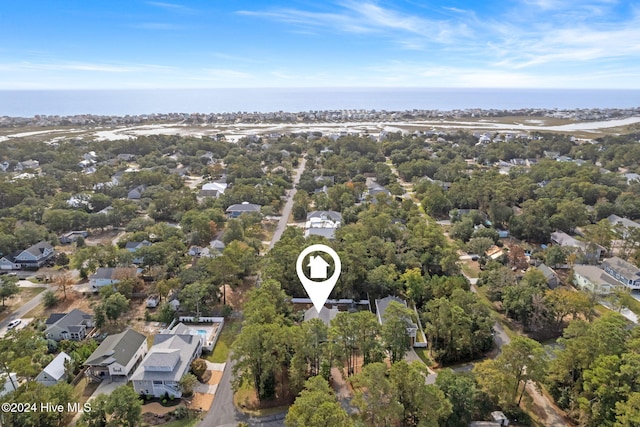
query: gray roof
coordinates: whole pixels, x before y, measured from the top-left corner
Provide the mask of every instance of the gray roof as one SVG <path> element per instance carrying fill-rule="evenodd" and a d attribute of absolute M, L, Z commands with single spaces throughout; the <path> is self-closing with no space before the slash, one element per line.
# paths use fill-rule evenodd
<path fill-rule="evenodd" d="M 64 376 L 65 372 L 64 362 L 67 360 L 71 360 L 70 356 L 64 352 L 62 352 L 56 356 L 43 370 L 47 375 L 56 380 L 60 380 Z"/>
<path fill-rule="evenodd" d="M 331 321 L 335 318 L 339 311 L 336 307 L 328 308 L 323 306 L 319 314 L 315 308 L 316 307 L 312 307 L 305 311 L 304 317 L 304 321 L 309 321 L 309 320 L 317 318 L 323 321 L 327 325 L 329 325 Z"/>
<path fill-rule="evenodd" d="M 86 324 L 86 322 L 92 319 L 91 315 L 82 311 L 78 309 L 74 309 L 68 313 L 54 313 L 47 319 L 46 324 L 50 327 L 55 325 L 64 329 L 67 329 L 72 326 L 78 326 Z"/>
<path fill-rule="evenodd" d="M 640 269 L 634 265 L 618 257 L 611 257 L 603 260 L 602 264 L 611 268 L 615 270 L 615 271 L 629 279 L 636 279 L 640 277 Z"/>
<path fill-rule="evenodd" d="M 627 218 L 620 217 L 614 214 L 613 214 L 606 218 L 610 223 L 613 227 L 614 226 L 619 224 L 627 228 L 640 228 L 640 224 L 634 221 Z"/>
<path fill-rule="evenodd" d="M 131 268 L 123 267 L 119 268 L 109 267 L 101 267 L 96 270 L 96 273 L 90 276 L 90 279 L 94 280 L 101 279 L 114 279 L 115 273 L 119 271 L 123 272 L 123 275 L 127 275 L 136 271 L 136 268 Z"/>
<path fill-rule="evenodd" d="M 100 345 L 89 357 L 84 364 L 90 366 L 107 366 L 113 362 L 117 362 L 125 367 L 136 352 L 145 341 L 146 337 L 133 329 L 129 329 L 121 333 L 108 336 Z"/>
<path fill-rule="evenodd" d="M 577 264 L 573 266 L 574 273 L 584 277 L 597 286 L 618 286 L 621 284 L 615 278 L 611 276 L 600 268 L 596 266 L 590 265 Z"/>
<path fill-rule="evenodd" d="M 556 276 L 555 272 L 550 268 L 543 263 L 536 267 L 544 276 L 547 279 L 549 279 Z"/>
<path fill-rule="evenodd" d="M 226 212 L 259 212 L 261 208 L 261 206 L 257 204 L 253 204 L 244 202 L 246 203 L 236 204 L 234 204 L 230 206 L 226 209 Z"/>
<path fill-rule="evenodd" d="M 375 302 L 376 309 L 379 322 L 382 324 L 383 316 L 390 302 L 394 301 L 399 303 L 406 307 L 407 306 L 406 301 L 394 296 L 388 296 L 382 299 L 376 299 Z"/>
<path fill-rule="evenodd" d="M 54 313 L 49 316 L 49 318 L 45 321 L 45 325 L 50 325 L 54 324 L 67 315 L 67 313 Z"/>
<path fill-rule="evenodd" d="M 576 247 L 584 248 L 585 243 L 576 239 L 569 235 L 561 231 L 557 231 L 551 234 L 551 240 L 555 242 L 561 246 Z"/>
<path fill-rule="evenodd" d="M 305 232 L 305 237 L 307 237 L 313 235 L 321 236 L 326 238 L 332 241 L 335 237 L 336 228 L 321 228 L 311 227 L 313 228 L 308 228 Z"/>
<path fill-rule="evenodd" d="M 96 271 L 91 277 L 90 275 L 90 279 L 111 279 L 116 269 L 112 267 L 101 267 L 96 270 Z"/>
<path fill-rule="evenodd" d="M 313 218 L 328 219 L 329 219 L 335 222 L 339 221 L 341 222 L 342 221 L 342 217 L 341 213 L 334 211 L 314 211 L 307 214 L 307 220 L 309 220 Z"/>
<path fill-rule="evenodd" d="M 47 242 L 42 241 L 24 250 L 27 252 L 37 257 L 43 256 L 42 255 L 45 250 L 53 250 L 53 246 L 51 245 Z"/>
<path fill-rule="evenodd" d="M 191 360 L 198 350 L 200 345 L 200 337 L 192 335 L 176 334 L 160 334 L 155 336 L 153 345 L 147 355 L 131 377 L 131 381 L 147 381 L 151 380 L 164 381 L 179 381 L 182 377 L 189 369 Z M 156 370 L 163 367 L 168 370 Z"/>
<path fill-rule="evenodd" d="M 145 240 L 144 240 L 140 242 L 127 242 L 125 246 L 125 249 L 138 249 L 139 247 L 146 246 L 151 246 L 151 244 L 149 241 Z"/>

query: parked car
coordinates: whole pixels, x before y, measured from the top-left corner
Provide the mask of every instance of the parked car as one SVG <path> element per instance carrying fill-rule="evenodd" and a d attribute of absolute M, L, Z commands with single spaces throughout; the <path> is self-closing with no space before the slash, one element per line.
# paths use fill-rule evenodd
<path fill-rule="evenodd" d="M 20 324 L 21 323 L 21 319 L 16 319 L 12 321 L 7 325 L 7 330 L 10 330 L 14 328 Z"/>

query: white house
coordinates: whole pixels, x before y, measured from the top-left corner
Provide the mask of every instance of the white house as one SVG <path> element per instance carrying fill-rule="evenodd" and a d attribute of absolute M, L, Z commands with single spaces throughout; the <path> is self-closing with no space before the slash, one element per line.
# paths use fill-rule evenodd
<path fill-rule="evenodd" d="M 147 338 L 140 333 L 132 329 L 129 329 L 121 333 L 108 336 L 100 345 L 89 357 L 83 365 L 87 367 L 86 374 L 91 381 L 101 381 L 105 379 L 112 381 L 122 381 L 126 382 L 147 353 L 148 349 Z"/>
<path fill-rule="evenodd" d="M 573 282 L 579 289 L 596 293 L 596 294 L 605 295 L 611 293 L 614 288 L 619 285 L 615 278 L 611 276 L 597 266 L 577 264 L 573 266 L 574 275 Z"/>
<path fill-rule="evenodd" d="M 41 371 L 34 380 L 46 386 L 50 386 L 54 385 L 58 383 L 64 378 L 65 374 L 65 361 L 70 361 L 71 357 L 67 354 L 65 352 L 61 352 Z"/>
<path fill-rule="evenodd" d="M 182 397 L 182 391 L 179 385 L 180 379 L 189 371 L 191 362 L 201 354 L 202 344 L 198 336 L 189 334 L 185 335 L 179 334 L 159 334 L 154 337 L 154 342 L 149 352 L 140 365 L 131 376 L 131 380 L 136 393 L 160 397 L 166 394 L 176 397 Z"/>
<path fill-rule="evenodd" d="M 121 268 L 101 267 L 97 269 L 96 273 L 89 277 L 89 283 L 91 288 L 95 291 L 104 286 L 113 285 L 128 277 L 136 277 L 137 268 Z"/>
<path fill-rule="evenodd" d="M 316 211 L 308 213 L 307 220 L 305 224 L 305 237 L 313 235 L 319 235 L 331 239 L 335 239 L 335 231 L 341 224 L 342 216 L 339 212 L 331 211 Z"/>
<path fill-rule="evenodd" d="M 212 183 L 207 183 L 203 185 L 199 194 L 202 197 L 213 197 L 218 198 L 225 193 L 228 186 L 228 184 L 224 182 L 210 182 Z"/>

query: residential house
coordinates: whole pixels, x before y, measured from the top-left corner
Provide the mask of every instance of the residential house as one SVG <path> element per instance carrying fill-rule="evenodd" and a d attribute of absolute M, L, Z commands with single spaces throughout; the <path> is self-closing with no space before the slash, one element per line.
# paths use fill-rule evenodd
<path fill-rule="evenodd" d="M 640 228 L 640 224 L 634 221 L 627 218 L 620 217 L 612 213 L 607 219 L 613 228 L 616 229 L 620 228 L 621 233 L 623 238 L 627 238 L 632 229 L 636 229 Z"/>
<path fill-rule="evenodd" d="M 203 185 L 199 193 L 199 196 L 204 197 L 213 197 L 218 198 L 225 193 L 228 186 L 227 182 L 210 182 L 212 183 L 207 183 Z"/>
<path fill-rule="evenodd" d="M 550 289 L 555 289 L 559 284 L 559 279 L 557 275 L 554 270 L 542 263 L 536 267 L 544 276 L 547 284 Z"/>
<path fill-rule="evenodd" d="M 18 162 L 14 168 L 15 171 L 22 171 L 26 169 L 37 169 L 40 165 L 38 161 L 30 159 L 22 162 Z"/>
<path fill-rule="evenodd" d="M 367 179 L 366 188 L 360 199 L 363 201 L 369 198 L 372 200 L 376 200 L 376 196 L 379 194 L 383 194 L 391 197 L 391 192 L 385 188 L 385 187 L 370 179 Z"/>
<path fill-rule="evenodd" d="M 86 374 L 91 381 L 101 381 L 105 379 L 112 381 L 122 381 L 126 382 L 148 352 L 147 338 L 132 328 L 118 334 L 108 336 L 89 357 L 83 365 L 87 367 Z"/>
<path fill-rule="evenodd" d="M 51 339 L 56 341 L 67 340 L 82 341 L 93 327 L 93 316 L 78 309 L 74 309 L 68 313 L 57 313 L 51 314 L 45 323 L 45 335 L 47 339 Z"/>
<path fill-rule="evenodd" d="M 12 392 L 17 390 L 19 383 L 17 378 L 17 374 L 13 372 L 8 375 L 2 371 L 0 374 L 0 398 Z"/>
<path fill-rule="evenodd" d="M 34 270 L 39 268 L 46 264 L 54 255 L 54 247 L 47 242 L 42 241 L 22 251 L 20 251 L 12 255 L 3 256 L 0 260 L 0 269 L 4 270 L 13 269 L 25 269 Z"/>
<path fill-rule="evenodd" d="M 599 261 L 606 251 L 606 249 L 599 245 L 578 240 L 571 236 L 561 231 L 552 232 L 550 239 L 552 243 L 560 246 L 573 248 L 580 252 L 584 257 L 586 261 L 595 263 L 595 262 Z"/>
<path fill-rule="evenodd" d="M 340 226 L 342 219 L 340 212 L 330 211 L 315 211 L 309 213 L 307 216 L 307 220 L 305 226 L 305 237 L 312 235 L 319 235 L 331 239 L 335 239 L 335 230 Z"/>
<path fill-rule="evenodd" d="M 123 153 L 117 155 L 117 159 L 121 161 L 125 161 L 127 162 L 135 160 L 136 156 L 133 154 L 129 154 Z"/>
<path fill-rule="evenodd" d="M 611 293 L 614 288 L 620 285 L 615 278 L 611 276 L 597 266 L 589 265 L 576 264 L 573 268 L 574 275 L 573 279 L 573 283 L 580 289 L 593 292 L 600 295 L 605 295 Z"/>
<path fill-rule="evenodd" d="M 140 242 L 127 242 L 125 246 L 125 249 L 131 253 L 134 253 L 140 249 L 144 247 L 148 247 L 152 245 L 151 242 L 147 241 L 148 240 L 144 240 Z M 144 261 L 143 257 L 134 257 L 133 261 L 132 262 L 137 265 L 138 264 L 142 264 Z"/>
<path fill-rule="evenodd" d="M 123 268 L 101 267 L 97 269 L 96 273 L 89 277 L 89 283 L 91 288 L 95 291 L 104 286 L 113 285 L 125 278 L 130 277 L 135 277 L 137 273 L 137 268 Z"/>
<path fill-rule="evenodd" d="M 14 257 L 10 255 L 8 255 L 1 258 L 0 259 L 0 271 L 13 270 L 18 270 L 22 267 L 21 266 L 20 264 L 15 262 Z"/>
<path fill-rule="evenodd" d="M 130 190 L 127 195 L 127 198 L 131 200 L 140 200 L 146 188 L 146 186 L 144 185 L 140 185 Z"/>
<path fill-rule="evenodd" d="M 331 309 L 324 306 L 323 307 L 318 314 L 318 312 L 314 306 L 305 311 L 304 316 L 304 322 L 309 321 L 312 319 L 320 319 L 325 325 L 329 326 L 331 321 L 336 317 L 339 312 L 338 308 L 334 305 Z"/>
<path fill-rule="evenodd" d="M 634 265 L 618 257 L 603 259 L 602 265 L 602 269 L 612 276 L 621 283 L 632 290 L 640 289 L 640 269 Z"/>
<path fill-rule="evenodd" d="M 35 381 L 47 386 L 52 386 L 63 380 L 65 376 L 65 361 L 71 361 L 71 357 L 64 352 L 61 352 L 41 371 L 35 379 Z"/>
<path fill-rule="evenodd" d="M 236 218 L 245 213 L 260 213 L 261 205 L 256 204 L 252 204 L 248 202 L 244 202 L 240 204 L 234 204 L 228 207 L 226 210 L 227 215 L 231 218 Z"/>
<path fill-rule="evenodd" d="M 85 238 L 89 235 L 88 231 L 83 230 L 80 230 L 76 231 L 71 231 L 60 236 L 59 237 L 60 243 L 63 244 L 69 244 L 73 243 L 77 241 L 79 237 Z"/>
<path fill-rule="evenodd" d="M 135 393 L 160 397 L 167 395 L 181 398 L 182 392 L 179 383 L 182 377 L 189 372 L 191 362 L 201 354 L 202 344 L 198 336 L 189 334 L 160 334 L 155 336 L 153 344 L 147 355 L 131 377 Z"/>
<path fill-rule="evenodd" d="M 406 301 L 394 296 L 388 296 L 382 299 L 375 299 L 376 314 L 379 324 L 383 325 L 384 321 L 384 314 L 387 309 L 389 304 L 393 301 L 407 307 Z M 407 334 L 409 335 L 412 346 L 415 342 L 418 329 L 418 326 L 409 319 L 407 319 Z"/>

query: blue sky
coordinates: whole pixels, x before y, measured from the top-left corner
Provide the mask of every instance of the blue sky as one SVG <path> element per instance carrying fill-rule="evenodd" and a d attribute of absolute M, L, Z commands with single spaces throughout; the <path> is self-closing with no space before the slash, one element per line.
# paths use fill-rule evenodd
<path fill-rule="evenodd" d="M 547 88 L 640 88 L 640 4 L 626 1 L 606 0 L 424 1 L 416 0 L 366 1 L 272 1 L 218 0 L 163 1 L 119 0 L 5 1 L 0 8 L 0 89 L 61 89 L 271 87 L 488 87 Z"/>

